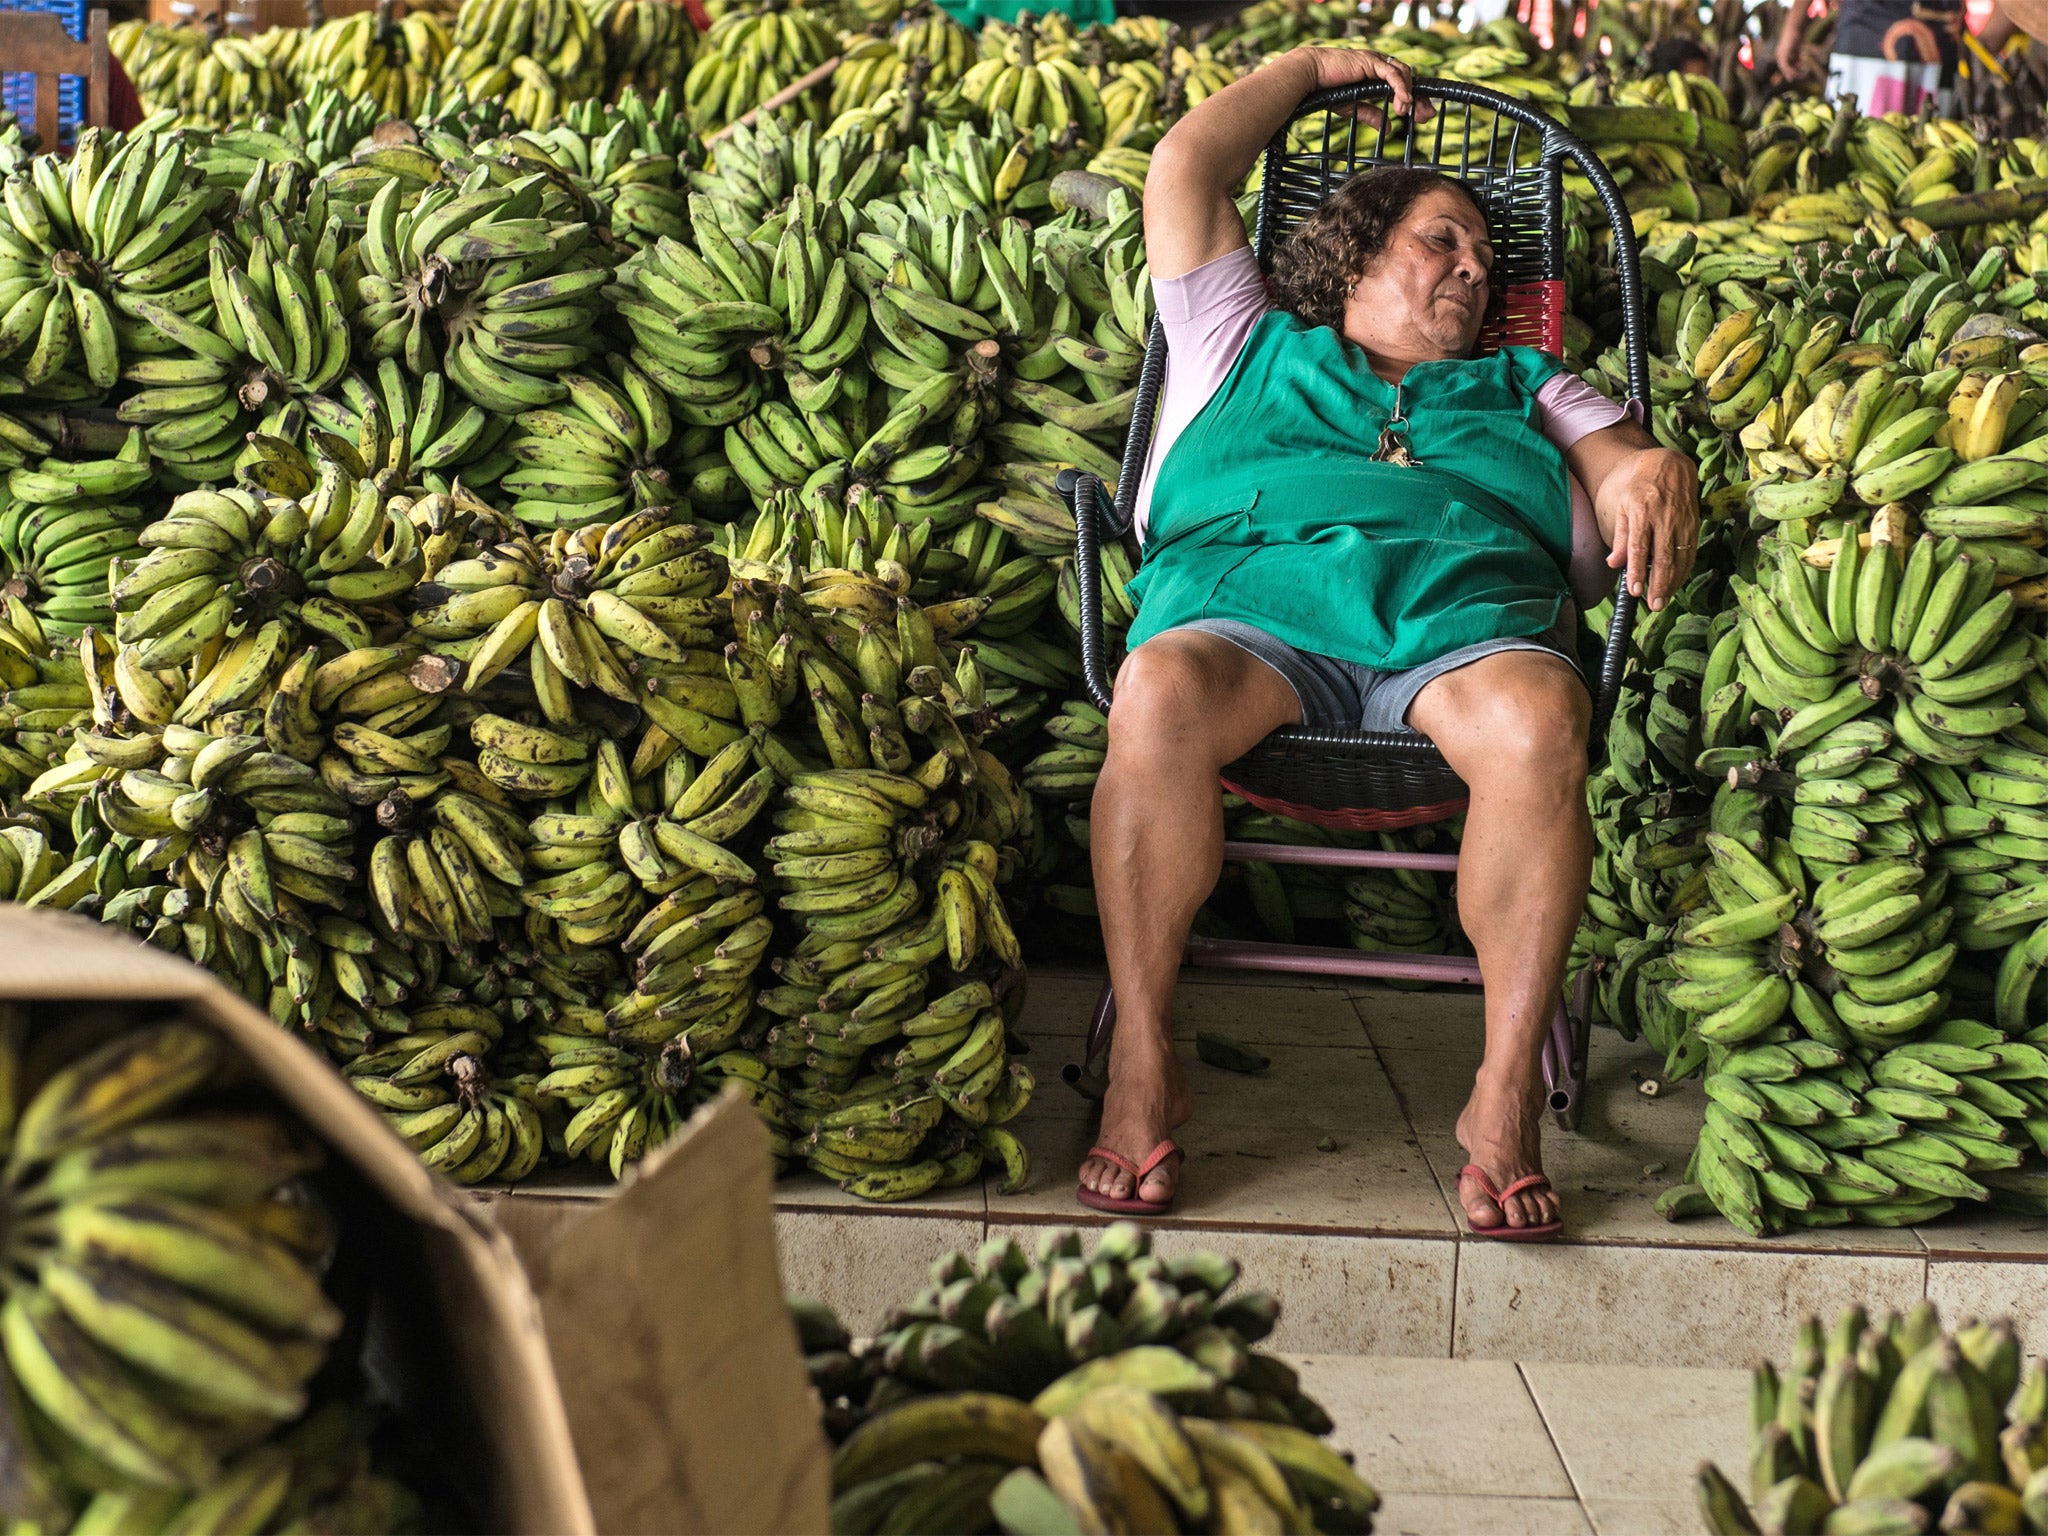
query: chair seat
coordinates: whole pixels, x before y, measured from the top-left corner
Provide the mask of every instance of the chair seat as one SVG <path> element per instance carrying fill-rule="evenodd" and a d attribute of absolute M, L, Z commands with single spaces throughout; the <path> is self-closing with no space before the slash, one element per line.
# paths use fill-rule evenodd
<path fill-rule="evenodd" d="M 1359 831 L 1390 830 L 1444 819 L 1466 809 L 1470 792 L 1430 740 L 1417 733 L 1369 733 L 1289 728 L 1274 732 L 1251 751 L 1225 767 L 1220 775 L 1226 788 L 1264 810 L 1325 827 Z"/>

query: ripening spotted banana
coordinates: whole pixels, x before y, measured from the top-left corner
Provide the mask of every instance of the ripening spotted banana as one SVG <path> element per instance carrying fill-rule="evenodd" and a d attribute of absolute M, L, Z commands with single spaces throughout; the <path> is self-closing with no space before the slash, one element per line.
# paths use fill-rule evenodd
<path fill-rule="evenodd" d="M 507 413 L 554 404 L 568 393 L 557 376 L 586 362 L 595 348 L 596 294 L 610 274 L 587 247 L 594 232 L 567 196 L 538 171 L 493 184 L 488 166 L 479 165 L 458 183 L 438 182 L 411 198 L 406 177 L 391 174 L 368 202 L 351 326 L 359 353 L 372 362 L 395 357 L 418 379 L 443 369 L 463 397 L 488 412 Z"/>

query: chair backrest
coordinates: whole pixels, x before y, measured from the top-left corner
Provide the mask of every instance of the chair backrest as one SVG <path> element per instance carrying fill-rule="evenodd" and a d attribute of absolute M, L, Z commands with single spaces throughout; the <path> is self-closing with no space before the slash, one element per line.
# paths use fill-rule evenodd
<path fill-rule="evenodd" d="M 1567 158 L 1599 165 L 1563 126 L 1520 102 L 1460 81 L 1418 80 L 1416 90 L 1436 108 L 1428 122 L 1393 117 L 1381 128 L 1358 118 L 1350 107 L 1391 98 L 1390 88 L 1377 82 L 1320 92 L 1305 101 L 1296 118 L 1267 146 L 1252 245 L 1267 267 L 1278 244 L 1333 192 L 1360 173 L 1382 166 L 1421 166 L 1461 181 L 1476 194 L 1486 211 L 1495 258 L 1494 281 L 1504 288 L 1503 314 L 1481 334 L 1481 351 L 1518 343 L 1561 354 L 1565 232 L 1562 175 Z M 1628 230 L 1626 266 L 1631 276 L 1636 265 L 1631 227 L 1624 209 L 1620 227 Z"/>
<path fill-rule="evenodd" d="M 33 75 L 33 128 L 46 152 L 59 148 L 59 88 L 62 75 L 82 76 L 86 82 L 84 125 L 106 126 L 111 120 L 111 73 L 108 40 L 108 11 L 97 7 L 88 13 L 86 39 L 73 40 L 55 15 L 35 12 L 0 11 L 0 68 Z"/>

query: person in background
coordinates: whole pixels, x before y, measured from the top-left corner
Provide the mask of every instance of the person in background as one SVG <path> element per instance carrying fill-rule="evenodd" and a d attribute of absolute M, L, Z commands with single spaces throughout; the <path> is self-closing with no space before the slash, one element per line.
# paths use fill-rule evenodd
<path fill-rule="evenodd" d="M 2048 39 L 2048 0 L 1997 0 L 1985 24 L 1976 34 L 1977 41 L 1994 57 L 2000 56 L 2014 37 L 2023 35 L 2037 46 Z"/>
<path fill-rule="evenodd" d="M 1937 113 L 1953 114 L 1955 78 L 1964 18 L 1961 0 L 1840 0 L 1832 50 L 1825 61 L 1825 89 L 1829 99 L 1852 94 L 1864 113 L 1918 112 L 1924 99 L 1932 95 Z M 1803 37 L 1810 18 L 1804 4 L 1788 8 L 1777 44 L 1777 65 L 1787 81 L 1796 81 L 1821 74 L 1823 62 L 1808 51 Z"/>
<path fill-rule="evenodd" d="M 1684 34 L 1664 38 L 1649 48 L 1644 57 L 1645 70 L 1652 75 L 1660 75 L 1676 70 L 1684 74 L 1705 76 L 1712 72 L 1712 58 L 1696 38 Z"/>

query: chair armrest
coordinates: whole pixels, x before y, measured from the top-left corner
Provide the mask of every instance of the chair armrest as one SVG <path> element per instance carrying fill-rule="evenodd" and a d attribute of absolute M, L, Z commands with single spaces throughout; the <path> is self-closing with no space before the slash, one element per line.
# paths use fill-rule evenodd
<path fill-rule="evenodd" d="M 1099 549 L 1101 530 L 1099 499 L 1104 487 L 1099 477 L 1074 468 L 1059 470 L 1056 487 L 1068 498 L 1076 523 L 1076 574 L 1079 598 L 1083 681 L 1095 705 L 1107 714 L 1111 706 L 1110 685 L 1106 674 L 1101 599 L 1101 573 Z"/>
<path fill-rule="evenodd" d="M 1637 599 L 1628 589 L 1625 574 L 1617 584 L 1613 613 L 1604 638 L 1598 672 L 1593 689 L 1593 707 L 1589 736 L 1589 758 L 1597 763 L 1608 726 L 1618 701 Z"/>

